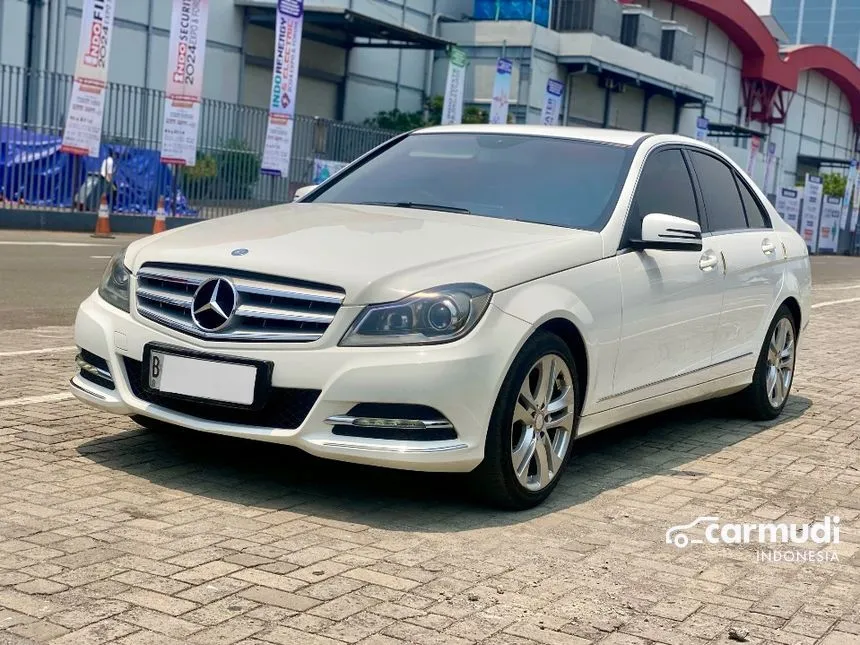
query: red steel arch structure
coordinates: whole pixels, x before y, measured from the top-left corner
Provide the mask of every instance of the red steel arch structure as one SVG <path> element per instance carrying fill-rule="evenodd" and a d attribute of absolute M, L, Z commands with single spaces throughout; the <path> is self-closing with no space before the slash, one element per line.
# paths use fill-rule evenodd
<path fill-rule="evenodd" d="M 744 84 L 743 93 L 747 119 L 769 124 L 779 124 L 785 121 L 790 97 L 797 89 L 800 73 L 807 70 L 817 71 L 838 86 L 850 103 L 855 127 L 860 128 L 860 68 L 842 53 L 830 47 L 821 45 L 802 45 L 781 50 L 764 23 L 744 0 L 672 0 L 675 5 L 685 8 L 709 20 L 722 30 L 742 53 L 743 59 L 742 79 Z"/>

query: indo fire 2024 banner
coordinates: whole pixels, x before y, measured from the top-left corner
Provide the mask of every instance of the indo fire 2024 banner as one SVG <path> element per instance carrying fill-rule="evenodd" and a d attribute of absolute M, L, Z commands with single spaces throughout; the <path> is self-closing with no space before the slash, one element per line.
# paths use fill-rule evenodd
<path fill-rule="evenodd" d="M 810 250 L 814 253 L 817 248 L 819 225 L 822 204 L 823 186 L 822 178 L 814 175 L 806 174 L 800 231 L 802 236 Z"/>
<path fill-rule="evenodd" d="M 296 92 L 298 81 L 299 60 L 304 11 L 303 0 L 278 0 L 274 64 L 272 86 L 269 108 L 269 119 L 261 172 L 280 177 L 289 177 L 294 123 Z"/>
<path fill-rule="evenodd" d="M 858 171 L 858 161 L 853 159 L 850 163 L 850 168 L 843 197 L 841 217 L 840 218 L 840 230 L 844 230 L 848 228 L 849 224 L 849 214 L 852 208 L 851 201 L 852 192 L 857 179 Z"/>
<path fill-rule="evenodd" d="M 755 181 L 755 172 L 761 144 L 761 139 L 757 136 L 751 136 L 749 144 L 749 149 L 746 173 Z"/>
<path fill-rule="evenodd" d="M 513 64 L 511 60 L 504 58 L 499 58 L 497 62 L 489 119 L 489 123 L 494 124 L 503 124 L 507 123 L 510 99 L 510 94 L 512 78 Z"/>
<path fill-rule="evenodd" d="M 558 125 L 562 98 L 564 91 L 564 84 L 554 79 L 549 79 L 546 86 L 545 101 L 542 116 L 542 125 Z"/>
<path fill-rule="evenodd" d="M 465 72 L 468 61 L 466 53 L 459 48 L 451 47 L 445 94 L 442 113 L 440 121 L 442 125 L 453 124 L 458 124 L 462 122 L 463 103 L 465 82 Z"/>
<path fill-rule="evenodd" d="M 818 251 L 836 252 L 838 245 L 838 231 L 840 215 L 842 210 L 842 199 L 835 197 L 825 197 L 823 204 L 820 223 L 818 242 Z"/>
<path fill-rule="evenodd" d="M 115 10 L 115 0 L 83 0 L 80 37 L 70 103 L 65 125 L 61 150 L 76 155 L 98 157 L 100 147 L 111 40 Z"/>
<path fill-rule="evenodd" d="M 775 204 L 776 209 L 785 222 L 795 230 L 797 230 L 799 221 L 801 196 L 799 190 L 795 188 L 780 188 L 777 194 Z"/>
<path fill-rule="evenodd" d="M 202 99 L 204 64 L 208 22 L 209 0 L 174 0 L 168 55 L 168 63 L 163 125 L 161 159 L 162 163 L 192 166 L 196 165 L 196 157 L 201 97 Z"/>

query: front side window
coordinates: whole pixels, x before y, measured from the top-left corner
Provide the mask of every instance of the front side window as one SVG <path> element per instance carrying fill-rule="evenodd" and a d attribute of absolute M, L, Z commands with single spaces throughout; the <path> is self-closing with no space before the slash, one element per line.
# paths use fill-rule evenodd
<path fill-rule="evenodd" d="M 639 179 L 631 211 L 628 235 L 631 239 L 641 237 L 641 221 L 647 214 L 658 213 L 676 216 L 698 223 L 699 221 L 696 200 L 689 172 L 680 149 L 666 149 L 653 152 L 647 157 Z"/>
<path fill-rule="evenodd" d="M 611 214 L 629 165 L 628 146 L 559 138 L 507 134 L 445 133 L 426 132 L 410 135 L 342 175 L 307 201 L 319 203 L 370 204 L 432 209 L 596 231 L 602 229 Z"/>
<path fill-rule="evenodd" d="M 710 232 L 716 232 L 746 229 L 747 225 L 744 209 L 732 169 L 723 162 L 711 155 L 696 151 L 690 150 L 689 155 L 696 173 L 705 207 Z"/>

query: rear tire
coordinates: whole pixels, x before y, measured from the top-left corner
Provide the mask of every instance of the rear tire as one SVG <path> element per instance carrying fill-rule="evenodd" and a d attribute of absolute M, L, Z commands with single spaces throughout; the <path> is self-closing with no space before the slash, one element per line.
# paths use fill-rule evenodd
<path fill-rule="evenodd" d="M 471 475 L 474 492 L 490 504 L 512 510 L 528 509 L 542 503 L 557 486 L 571 455 L 578 415 L 578 376 L 574 359 L 567 345 L 556 335 L 546 332 L 538 332 L 528 340 L 513 362 L 501 388 L 491 416 L 486 440 L 484 460 Z"/>
<path fill-rule="evenodd" d="M 783 304 L 778 310 L 767 332 L 756 366 L 752 383 L 739 395 L 738 400 L 744 415 L 754 420 L 772 420 L 779 416 L 784 408 L 789 397 L 795 371 L 797 328 L 792 312 Z"/>

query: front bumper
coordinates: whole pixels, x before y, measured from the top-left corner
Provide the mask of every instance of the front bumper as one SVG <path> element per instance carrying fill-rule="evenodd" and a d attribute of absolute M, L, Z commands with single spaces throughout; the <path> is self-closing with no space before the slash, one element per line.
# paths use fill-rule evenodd
<path fill-rule="evenodd" d="M 80 306 L 75 325 L 76 345 L 106 360 L 115 385 L 112 391 L 76 374 L 69 385 L 75 397 L 101 410 L 124 415 L 140 415 L 196 430 L 291 445 L 321 457 L 358 463 L 414 470 L 462 472 L 474 469 L 482 460 L 487 427 L 495 399 L 512 358 L 529 330 L 528 324 L 491 305 L 476 329 L 467 337 L 454 343 L 422 347 L 346 348 L 336 343 L 360 307 L 344 307 L 324 337 L 319 342 L 270 344 L 213 342 L 194 339 L 140 320 L 107 304 L 95 292 Z M 127 366 L 141 360 L 146 343 L 159 343 L 184 349 L 273 362 L 272 387 L 316 390 L 320 393 L 306 415 L 292 430 L 237 423 L 234 414 L 229 422 L 182 413 L 137 397 L 130 381 Z M 436 409 L 455 427 L 456 439 L 415 441 L 350 437 L 334 433 L 326 418 L 346 415 L 355 406 L 362 403 L 423 405 Z"/>

